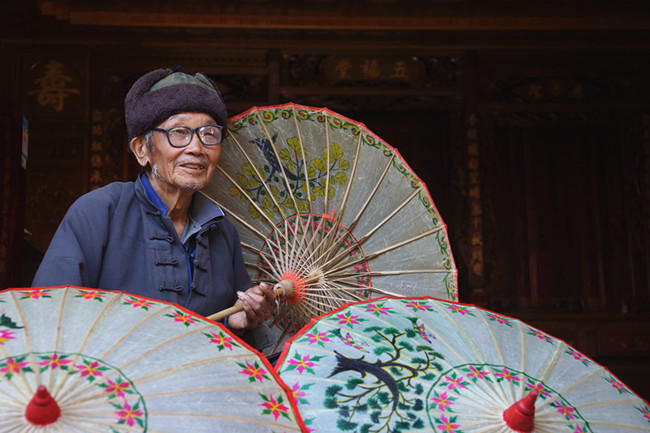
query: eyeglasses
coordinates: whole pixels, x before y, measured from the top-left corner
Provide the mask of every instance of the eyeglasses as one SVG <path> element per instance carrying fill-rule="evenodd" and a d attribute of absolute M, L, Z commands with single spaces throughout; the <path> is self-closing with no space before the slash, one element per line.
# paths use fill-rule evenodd
<path fill-rule="evenodd" d="M 164 132 L 167 136 L 169 144 L 175 148 L 179 148 L 186 147 L 192 141 L 195 130 L 201 143 L 206 146 L 215 146 L 221 143 L 223 138 L 223 127 L 219 125 L 205 125 L 196 128 L 192 128 L 185 126 L 176 126 L 164 129 L 158 128 L 153 128 L 152 131 Z"/>

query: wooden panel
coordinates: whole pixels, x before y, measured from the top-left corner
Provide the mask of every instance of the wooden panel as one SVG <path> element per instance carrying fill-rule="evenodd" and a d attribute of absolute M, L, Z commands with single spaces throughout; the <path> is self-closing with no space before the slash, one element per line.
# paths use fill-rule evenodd
<path fill-rule="evenodd" d="M 87 190 L 84 153 L 87 140 L 84 136 L 65 134 L 56 134 L 44 135 L 35 133 L 30 136 L 30 163 L 27 179 L 25 227 L 34 234 L 34 244 L 41 252 L 46 250 L 52 237 L 68 208 L 74 200 Z"/>
<path fill-rule="evenodd" d="M 493 148 L 486 152 L 492 159 L 486 163 L 484 174 L 486 199 L 493 221 L 486 235 L 491 239 L 489 253 L 493 258 L 492 279 L 500 284 L 494 289 L 498 297 L 516 296 L 520 307 L 553 308 L 559 311 L 620 311 L 644 306 L 630 306 L 632 277 L 624 211 L 625 191 L 622 170 L 624 148 L 618 145 L 619 129 L 615 124 L 535 128 L 514 127 L 496 129 Z"/>

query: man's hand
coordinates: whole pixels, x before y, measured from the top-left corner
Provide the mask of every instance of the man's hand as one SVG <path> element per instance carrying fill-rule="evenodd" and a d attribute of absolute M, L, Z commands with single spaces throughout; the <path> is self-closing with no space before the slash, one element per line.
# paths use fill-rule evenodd
<path fill-rule="evenodd" d="M 248 329 L 253 329 L 257 327 L 270 317 L 276 308 L 276 296 L 270 285 L 265 283 L 261 283 L 258 285 L 250 288 L 244 292 L 237 292 L 238 298 L 237 304 L 243 305 L 244 311 L 233 314 L 228 318 L 228 326 L 234 331 L 238 331 Z"/>

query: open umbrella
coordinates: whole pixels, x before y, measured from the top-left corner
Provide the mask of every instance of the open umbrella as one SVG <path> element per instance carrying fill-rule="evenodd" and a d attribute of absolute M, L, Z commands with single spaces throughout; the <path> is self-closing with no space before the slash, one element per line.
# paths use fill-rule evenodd
<path fill-rule="evenodd" d="M 12 289 L 0 292 L 0 432 L 128 433 L 147 432 L 209 432 L 222 431 L 279 432 L 306 431 L 290 393 L 264 357 L 252 349 L 219 324 L 215 324 L 176 305 L 121 293 L 74 287 L 56 288 Z"/>
<path fill-rule="evenodd" d="M 382 297 L 374 300 L 352 303 L 314 320 L 288 341 L 276 365 L 280 376 L 293 391 L 303 418 L 313 432 L 402 432 L 411 431 L 456 433 L 483 432 L 633 432 L 650 431 L 650 410 L 647 404 L 607 370 L 565 343 L 520 321 L 473 306 L 430 298 Z"/>
<path fill-rule="evenodd" d="M 203 193 L 219 204 L 234 221 L 241 237 L 245 260 L 254 280 L 274 282 L 286 279 L 296 282 L 297 293 L 284 302 L 273 324 L 290 335 L 314 317 L 349 302 L 389 293 L 413 296 L 432 296 L 457 300 L 457 273 L 449 246 L 446 228 L 425 186 L 396 151 L 363 125 L 324 108 L 307 107 L 290 103 L 283 105 L 253 108 L 231 119 L 218 169 Z"/>

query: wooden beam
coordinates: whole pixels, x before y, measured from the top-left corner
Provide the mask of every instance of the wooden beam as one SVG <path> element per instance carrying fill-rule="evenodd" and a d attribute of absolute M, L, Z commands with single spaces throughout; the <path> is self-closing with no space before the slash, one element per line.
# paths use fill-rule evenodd
<path fill-rule="evenodd" d="M 635 16 L 591 17 L 545 16 L 378 16 L 326 16 L 250 15 L 154 12 L 67 10 L 63 13 L 59 10 L 58 18 L 69 20 L 70 24 L 79 25 L 137 27 L 232 29 L 339 30 L 364 30 L 405 31 L 432 30 L 609 30 L 650 30 L 650 20 L 644 15 Z"/>

